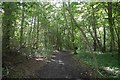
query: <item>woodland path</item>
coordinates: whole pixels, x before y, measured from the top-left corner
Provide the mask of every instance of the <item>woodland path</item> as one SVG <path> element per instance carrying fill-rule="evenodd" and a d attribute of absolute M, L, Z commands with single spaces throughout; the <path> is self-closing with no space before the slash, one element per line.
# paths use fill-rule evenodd
<path fill-rule="evenodd" d="M 52 57 L 51 59 L 47 60 L 47 62 L 41 69 L 36 71 L 36 75 L 40 78 L 87 78 L 87 80 L 93 77 L 94 75 L 93 71 L 82 66 L 81 66 L 80 62 L 76 60 L 73 58 L 73 54 L 69 53 L 71 52 L 61 51 L 63 52 L 55 52 Z"/>

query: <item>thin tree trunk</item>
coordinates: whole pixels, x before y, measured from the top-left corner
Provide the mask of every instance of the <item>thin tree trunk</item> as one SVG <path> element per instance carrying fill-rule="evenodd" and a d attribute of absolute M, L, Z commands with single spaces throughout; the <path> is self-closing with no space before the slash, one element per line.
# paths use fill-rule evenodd
<path fill-rule="evenodd" d="M 75 45 L 75 41 L 74 32 L 75 29 L 74 28 L 72 19 L 71 18 L 72 30 L 72 35 L 71 33 L 72 37 L 72 42 L 74 53 L 78 53 L 76 51 Z"/>
<path fill-rule="evenodd" d="M 31 43 L 31 33 L 33 28 L 32 27 L 33 21 L 34 19 L 32 17 L 32 21 L 30 27 L 29 36 L 28 40 L 29 46 Z"/>
<path fill-rule="evenodd" d="M 59 50 L 59 37 L 58 26 L 57 27 L 57 32 L 56 36 L 57 40 L 56 44 L 57 46 L 57 50 Z"/>
<path fill-rule="evenodd" d="M 103 52 L 107 51 L 106 50 L 106 30 L 105 25 L 103 29 L 104 33 L 103 42 Z"/>
<path fill-rule="evenodd" d="M 31 36 L 32 34 L 32 38 L 31 42 L 32 40 L 31 45 L 31 55 L 34 57 L 35 56 L 33 52 L 33 50 L 35 47 L 35 37 L 34 39 L 35 35 L 35 33 L 34 35 L 36 28 L 36 16 L 35 14 L 34 20 L 34 24 L 32 32 Z"/>
<path fill-rule="evenodd" d="M 75 24 L 82 34 L 86 41 L 86 44 L 88 44 L 89 48 L 91 47 L 89 46 L 90 44 L 88 39 L 83 31 L 81 27 L 80 28 L 73 16 L 70 10 L 70 9 L 67 8 L 67 9 L 69 13 L 71 18 Z"/>
<path fill-rule="evenodd" d="M 118 31 L 118 35 L 119 33 L 118 38 L 118 51 L 120 54 L 120 26 L 119 24 Z"/>
<path fill-rule="evenodd" d="M 95 40 L 94 38 L 94 51 L 96 51 L 97 47 L 100 51 L 101 50 L 101 46 L 99 41 L 97 37 L 96 24 L 96 20 L 95 15 L 94 11 L 95 13 L 93 6 L 94 5 L 91 5 L 92 9 L 92 14 L 93 20 L 92 24 L 94 33 Z"/>
<path fill-rule="evenodd" d="M 68 28 L 68 24 L 67 17 L 66 16 L 64 6 L 65 8 L 65 3 L 63 1 L 63 5 L 64 17 L 66 24 L 67 29 Z"/>
<path fill-rule="evenodd" d="M 33 26 L 33 20 L 34 20 L 32 16 L 32 21 L 30 26 L 30 30 L 28 36 L 29 34 L 28 41 L 29 48 L 32 52 L 32 39 L 31 41 L 32 37 L 32 32 L 33 28 L 32 24 Z M 32 53 L 31 51 L 30 54 Z"/>
<path fill-rule="evenodd" d="M 47 33 L 45 30 L 44 35 L 44 47 L 47 48 L 47 35 L 46 37 Z"/>
<path fill-rule="evenodd" d="M 22 3 L 22 17 L 21 24 L 20 37 L 20 50 L 23 45 L 23 32 L 24 26 L 23 28 L 24 24 L 24 17 L 25 19 L 24 14 L 24 3 Z"/>
<path fill-rule="evenodd" d="M 90 28 L 90 25 L 89 27 L 89 31 L 91 36 L 93 40 L 94 41 L 95 41 L 95 37 L 94 37 L 92 32 Z M 94 47 L 93 49 L 95 50 Z"/>
<path fill-rule="evenodd" d="M 114 39 L 114 30 L 113 25 L 112 12 L 112 2 L 108 2 L 108 18 L 110 30 L 111 38 L 110 51 L 113 52 L 115 46 Z"/>
<path fill-rule="evenodd" d="M 37 32 L 36 45 L 36 49 L 38 49 L 39 43 L 38 44 L 39 40 L 39 14 L 38 16 L 37 19 L 38 17 L 37 22 Z"/>

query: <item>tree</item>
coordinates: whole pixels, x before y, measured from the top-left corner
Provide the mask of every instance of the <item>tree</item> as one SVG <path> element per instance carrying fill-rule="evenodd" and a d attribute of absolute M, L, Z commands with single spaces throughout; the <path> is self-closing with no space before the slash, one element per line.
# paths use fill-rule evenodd
<path fill-rule="evenodd" d="M 10 34 L 13 33 L 11 31 L 13 28 L 14 27 L 13 24 L 15 18 L 14 13 L 16 10 L 16 4 L 11 2 L 12 3 L 6 2 L 3 3 L 3 8 L 4 12 L 2 24 L 3 35 L 2 38 L 2 45 L 3 43 L 2 48 L 3 56 L 7 54 L 5 53 L 10 53 L 10 43 L 11 37 L 14 36 Z"/>
<path fill-rule="evenodd" d="M 114 32 L 113 23 L 112 10 L 112 3 L 110 2 L 108 2 L 108 9 L 107 7 L 108 11 L 108 18 L 110 31 L 111 36 L 111 40 L 110 51 L 113 52 L 115 46 L 114 39 L 115 41 L 114 36 Z"/>
<path fill-rule="evenodd" d="M 22 48 L 23 44 L 23 35 L 24 23 L 25 15 L 24 17 L 25 8 L 25 4 L 24 3 L 20 4 L 22 5 L 22 15 L 21 19 L 22 17 L 21 21 L 21 25 L 20 36 L 20 48 Z"/>

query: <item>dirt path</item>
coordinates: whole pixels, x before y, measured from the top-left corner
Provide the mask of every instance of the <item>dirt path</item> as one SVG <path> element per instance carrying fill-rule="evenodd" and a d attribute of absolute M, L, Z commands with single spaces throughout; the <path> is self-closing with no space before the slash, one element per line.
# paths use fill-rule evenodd
<path fill-rule="evenodd" d="M 44 65 L 41 69 L 36 71 L 36 73 L 37 77 L 42 78 L 92 78 L 94 76 L 93 71 L 91 71 L 88 69 L 80 65 L 79 62 L 73 59 L 73 54 L 71 54 L 68 52 L 56 52 L 49 61 L 48 59 L 46 65 Z"/>

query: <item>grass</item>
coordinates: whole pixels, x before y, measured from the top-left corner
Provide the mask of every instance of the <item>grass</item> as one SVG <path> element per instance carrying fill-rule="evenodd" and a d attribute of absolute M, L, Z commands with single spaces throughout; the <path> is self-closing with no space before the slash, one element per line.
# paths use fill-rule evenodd
<path fill-rule="evenodd" d="M 107 52 L 108 53 L 97 52 L 93 52 L 95 55 L 97 60 L 98 66 L 99 69 L 106 68 L 110 71 L 113 72 L 114 70 L 115 75 L 112 74 L 112 75 L 108 73 L 103 70 L 100 70 L 101 73 L 106 77 L 111 77 L 109 78 L 113 77 L 111 78 L 115 77 L 118 77 L 120 73 L 120 69 L 119 68 L 120 66 L 118 64 L 118 54 L 116 53 L 113 54 L 113 57 L 111 53 Z M 76 57 L 75 58 L 83 60 L 83 64 L 84 63 L 92 67 L 94 67 L 94 62 L 91 54 L 90 53 L 90 52 L 82 50 L 77 50 L 78 54 L 74 56 Z"/>

